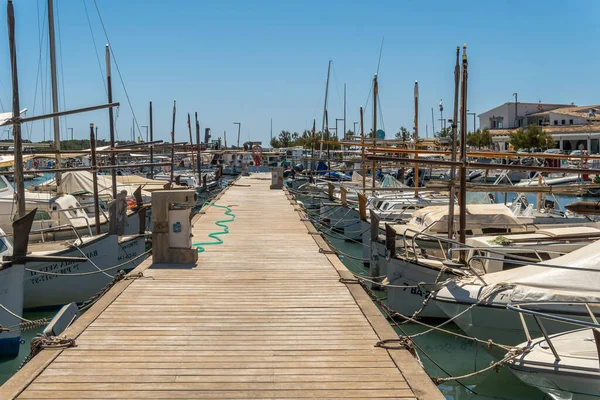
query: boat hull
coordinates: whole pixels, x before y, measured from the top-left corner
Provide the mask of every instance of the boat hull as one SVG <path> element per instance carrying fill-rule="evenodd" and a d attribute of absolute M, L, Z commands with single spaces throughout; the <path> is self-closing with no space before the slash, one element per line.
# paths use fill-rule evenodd
<path fill-rule="evenodd" d="M 22 316 L 24 294 L 23 296 L 23 289 L 24 265 L 13 265 L 13 266 L 0 270 L 0 303 L 14 314 Z M 0 332 L 0 358 L 13 358 L 17 356 L 19 352 L 21 337 L 20 329 L 17 328 L 8 332 Z M 0 308 L 0 325 L 6 328 L 17 325 L 21 322 L 18 318 Z"/>
<path fill-rule="evenodd" d="M 79 246 L 80 251 L 72 247 L 51 255 L 70 257 L 82 257 L 82 252 L 100 269 L 106 269 L 120 265 L 122 266 L 102 273 L 94 273 L 99 270 L 90 262 L 65 261 L 61 262 L 42 262 L 28 263 L 24 281 L 25 295 L 24 309 L 29 310 L 35 310 L 60 307 L 71 302 L 83 303 L 112 281 L 114 276 L 121 270 L 128 272 L 144 260 L 137 259 L 128 264 L 121 265 L 141 254 L 145 251 L 145 241 L 144 236 L 125 237 L 121 242 L 116 235 L 103 235 Z M 59 274 L 73 274 L 73 276 L 64 276 L 44 274 L 41 272 L 49 272 Z"/>

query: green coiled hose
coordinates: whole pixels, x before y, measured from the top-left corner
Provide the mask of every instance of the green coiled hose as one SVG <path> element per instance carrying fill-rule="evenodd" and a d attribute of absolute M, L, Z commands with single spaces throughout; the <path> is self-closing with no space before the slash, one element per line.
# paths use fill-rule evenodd
<path fill-rule="evenodd" d="M 203 203 L 203 207 L 208 205 L 219 208 L 226 209 L 225 215 L 232 217 L 229 219 L 225 219 L 218 220 L 214 223 L 224 230 L 216 232 L 211 232 L 208 236 L 215 241 L 203 242 L 197 242 L 192 244 L 192 247 L 196 247 L 199 253 L 205 252 L 204 246 L 209 245 L 215 245 L 222 244 L 223 240 L 218 236 L 229 233 L 229 227 L 224 224 L 234 221 L 236 216 L 229 207 L 206 202 L 208 203 Z"/>

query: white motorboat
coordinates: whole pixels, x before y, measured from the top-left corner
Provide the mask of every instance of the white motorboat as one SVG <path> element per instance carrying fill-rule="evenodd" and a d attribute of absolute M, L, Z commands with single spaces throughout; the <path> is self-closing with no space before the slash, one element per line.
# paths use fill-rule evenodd
<path fill-rule="evenodd" d="M 32 256 L 77 257 L 87 257 L 89 261 L 77 261 L 27 262 L 24 281 L 25 295 L 24 307 L 26 310 L 52 308 L 73 302 L 81 303 L 88 299 L 113 280 L 114 276 L 121 270 L 128 272 L 144 260 L 139 258 L 130 263 L 126 262 L 140 255 L 145 252 L 145 237 L 141 235 L 119 237 L 111 234 L 102 234 L 94 237 L 84 237 L 78 240 L 61 243 L 57 242 L 50 242 L 33 244 L 29 246 Z"/>
<path fill-rule="evenodd" d="M 455 247 L 451 250 L 450 258 L 434 258 L 404 251 L 399 256 L 394 249 L 386 249 L 381 243 L 377 243 L 380 271 L 384 271 L 387 276 L 385 282 L 388 294 L 387 304 L 401 314 L 410 316 L 422 307 L 423 301 L 429 297 L 430 292 L 447 280 L 478 274 L 486 274 L 510 269 L 522 266 L 524 262 L 543 262 L 571 252 L 600 239 L 600 229 L 591 227 L 566 228 L 560 227 L 551 227 L 533 232 L 509 234 L 501 236 L 480 236 L 467 239 L 465 246 Z M 427 306 L 419 313 L 419 317 L 447 318 L 446 314 L 442 311 L 434 300 L 428 300 Z M 458 257 L 458 252 L 464 252 L 468 268 L 451 260 Z M 440 237 L 441 246 L 451 247 L 457 244 Z M 387 256 L 391 250 L 394 256 Z"/>
<path fill-rule="evenodd" d="M 464 331 L 471 336 L 507 345 L 515 345 L 526 340 L 526 336 L 521 326 L 521 319 L 518 313 L 506 308 L 509 303 L 520 303 L 539 302 L 534 311 L 580 320 L 590 320 L 588 311 L 585 307 L 562 303 L 577 301 L 596 302 L 600 301 L 600 295 L 597 289 L 600 284 L 600 240 L 544 263 L 531 264 L 512 269 L 483 275 L 479 278 L 469 277 L 448 283 L 434 295 L 437 305 Z M 559 333 L 571 329 L 573 326 L 554 319 L 544 324 L 548 333 Z M 538 336 L 542 333 L 532 322 L 530 316 L 523 316 L 529 324 L 531 336 Z"/>
<path fill-rule="evenodd" d="M 566 399 L 573 400 L 590 400 L 600 398 L 600 366 L 599 362 L 600 350 L 600 326 L 596 321 L 583 328 L 552 335 L 547 335 L 527 341 L 517 346 L 517 349 L 507 353 L 508 360 L 507 364 L 518 378 L 528 385 L 535 387 L 548 395 L 551 399 L 560 400 Z M 528 307 L 508 305 L 513 311 L 533 315 L 547 319 L 552 319 L 557 317 L 547 314 L 542 314 L 526 309 Z M 579 321 L 559 318 L 564 321 L 570 321 L 576 325 L 582 325 Z M 599 304 L 586 304 L 590 309 Z M 545 322 L 538 322 L 545 326 Z M 525 324 L 523 329 L 528 329 Z"/>

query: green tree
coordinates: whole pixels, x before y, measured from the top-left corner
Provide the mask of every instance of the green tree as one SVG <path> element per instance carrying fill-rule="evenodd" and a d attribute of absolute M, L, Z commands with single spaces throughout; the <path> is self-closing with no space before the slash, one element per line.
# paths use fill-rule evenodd
<path fill-rule="evenodd" d="M 273 148 L 278 148 L 282 147 L 280 142 L 279 141 L 276 137 L 272 137 L 274 138 L 271 138 L 270 145 Z"/>
<path fill-rule="evenodd" d="M 535 125 L 529 125 L 526 129 L 520 128 L 515 131 L 510 133 L 510 138 L 509 143 L 514 146 L 515 149 L 525 148 L 529 149 L 537 147 L 542 148 L 550 148 L 555 146 L 555 140 L 540 127 Z"/>
<path fill-rule="evenodd" d="M 491 147 L 493 143 L 491 134 L 487 128 L 482 129 L 484 130 L 478 130 L 474 132 L 469 132 L 467 135 L 467 144 L 471 147 L 475 147 L 479 148 L 486 147 Z"/>
<path fill-rule="evenodd" d="M 403 140 L 401 141 L 407 142 L 408 141 L 410 136 L 407 129 L 406 128 L 402 126 L 399 131 L 395 134 L 395 138 L 398 140 Z"/>
<path fill-rule="evenodd" d="M 355 133 L 351 130 L 348 130 L 345 135 L 344 139 L 347 140 L 349 140 L 354 134 Z"/>
<path fill-rule="evenodd" d="M 285 147 L 290 147 L 292 143 L 292 134 L 288 131 L 281 131 L 279 135 L 278 142 L 279 140 L 280 147 L 287 148 Z"/>
<path fill-rule="evenodd" d="M 451 137 L 451 135 L 452 129 L 449 127 L 445 127 L 447 128 L 442 128 L 440 131 L 435 133 L 434 136 L 434 137 L 439 139 L 442 138 Z"/>

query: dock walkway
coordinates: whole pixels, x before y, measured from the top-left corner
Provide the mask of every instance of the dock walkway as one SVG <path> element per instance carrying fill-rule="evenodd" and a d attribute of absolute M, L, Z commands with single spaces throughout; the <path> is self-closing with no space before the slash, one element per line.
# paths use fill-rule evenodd
<path fill-rule="evenodd" d="M 444 399 L 411 354 L 405 350 L 389 350 L 374 346 L 380 339 L 398 338 L 360 285 L 340 282 L 340 277 L 350 278 L 350 274 L 335 255 L 321 252 L 327 246 L 310 223 L 302 219 L 299 207 L 284 190 L 270 190 L 270 175 L 258 174 L 238 179 L 215 203 L 228 206 L 236 216 L 228 234 L 222 236 L 223 244 L 206 246 L 195 267 L 152 265 L 151 258 L 136 269 L 143 272 L 144 278 L 120 281 L 66 332 L 66 336 L 76 338 L 76 347 L 65 349 L 45 349 L 0 389 L 0 398 L 45 399 L 183 398 L 218 399 L 369 398 Z M 221 230 L 214 222 L 228 218 L 220 207 L 208 207 L 195 224 L 193 231 L 195 241 L 209 240 L 208 233 Z"/>

